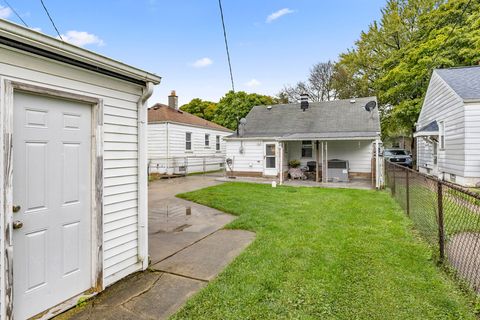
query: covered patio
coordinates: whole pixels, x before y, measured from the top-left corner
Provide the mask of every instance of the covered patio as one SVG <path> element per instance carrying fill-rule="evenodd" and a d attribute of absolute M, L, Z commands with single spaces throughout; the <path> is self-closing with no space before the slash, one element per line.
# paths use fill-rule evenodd
<path fill-rule="evenodd" d="M 329 184 L 336 187 L 345 187 L 350 185 L 365 188 L 381 188 L 382 168 L 379 149 L 381 143 L 378 137 L 373 137 L 357 132 L 344 133 L 342 137 L 329 134 L 310 134 L 302 135 L 296 134 L 278 139 L 279 183 L 291 185 L 308 185 L 313 186 Z M 292 168 L 292 164 L 299 164 L 299 168 Z"/>

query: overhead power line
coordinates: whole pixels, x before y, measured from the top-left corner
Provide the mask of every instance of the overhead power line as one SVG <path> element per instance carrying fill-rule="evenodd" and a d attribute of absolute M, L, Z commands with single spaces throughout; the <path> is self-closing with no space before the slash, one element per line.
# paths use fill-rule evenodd
<path fill-rule="evenodd" d="M 40 0 L 41 3 L 47 15 L 51 22 L 59 37 L 62 41 L 64 41 L 54 22 L 50 14 L 43 1 L 44 0 Z"/>
<path fill-rule="evenodd" d="M 230 75 L 231 81 L 232 91 L 235 92 L 233 74 L 232 69 L 230 56 L 227 38 L 227 35 L 224 20 L 223 10 L 221 2 L 221 0 L 218 0 L 221 17 L 224 38 L 226 51 L 228 62 Z"/>
<path fill-rule="evenodd" d="M 7 0 L 3 0 L 4 2 L 13 12 L 26 27 L 29 28 L 28 24 L 23 20 L 23 19 L 17 12 L 13 7 L 14 6 L 11 6 Z"/>

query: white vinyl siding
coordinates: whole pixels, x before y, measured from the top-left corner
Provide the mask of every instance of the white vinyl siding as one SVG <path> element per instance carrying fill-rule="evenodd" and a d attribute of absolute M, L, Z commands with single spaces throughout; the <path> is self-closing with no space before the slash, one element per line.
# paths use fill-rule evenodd
<path fill-rule="evenodd" d="M 444 148 L 438 148 L 438 157 L 437 161 L 439 174 L 443 172 L 463 177 L 465 169 L 464 165 L 465 159 L 465 110 L 462 99 L 450 88 L 438 74 L 434 72 L 431 79 L 417 125 L 417 129 L 423 127 L 433 121 L 437 121 L 440 130 L 441 122 L 444 121 Z M 434 148 L 432 143 L 423 138 L 417 138 L 417 166 L 425 173 L 427 168 L 432 169 L 434 166 L 434 159 L 433 154 Z"/>
<path fill-rule="evenodd" d="M 464 176 L 468 181 L 468 185 L 475 186 L 480 180 L 480 102 L 475 103 L 467 103 L 464 108 L 465 112 L 465 161 Z"/>
<path fill-rule="evenodd" d="M 164 173 L 168 158 L 177 160 L 169 160 L 169 165 L 176 165 L 179 163 L 184 163 L 186 157 L 188 157 L 189 172 L 198 172 L 203 170 L 203 161 L 200 157 L 206 157 L 208 162 L 217 164 L 205 167 L 208 171 L 220 169 L 218 163 L 223 162 L 226 152 L 226 142 L 222 139 L 232 133 L 225 131 L 186 125 L 177 123 L 153 123 L 148 125 L 148 158 L 151 166 L 159 172 Z M 211 137 L 219 136 L 219 150 L 211 147 Z M 187 151 L 187 133 L 191 133 L 191 137 L 190 141 L 191 149 Z M 206 147 L 206 135 L 209 135 L 209 147 Z"/>
<path fill-rule="evenodd" d="M 102 99 L 104 106 L 104 200 L 104 229 L 103 244 L 104 270 L 104 285 L 108 286 L 117 280 L 128 274 L 142 269 L 142 264 L 138 260 L 138 229 L 137 225 L 138 215 L 138 170 L 137 102 L 142 92 L 142 87 L 124 81 L 118 80 L 64 64 L 22 53 L 0 48 L 0 73 L 1 77 L 68 92 L 95 97 Z"/>
<path fill-rule="evenodd" d="M 253 172 L 262 173 L 264 169 L 264 144 L 262 140 L 247 140 L 243 141 L 233 140 L 227 140 L 227 146 L 226 157 L 232 159 L 233 163 L 233 171 L 238 172 Z M 240 153 L 240 149 L 241 147 L 244 153 Z"/>

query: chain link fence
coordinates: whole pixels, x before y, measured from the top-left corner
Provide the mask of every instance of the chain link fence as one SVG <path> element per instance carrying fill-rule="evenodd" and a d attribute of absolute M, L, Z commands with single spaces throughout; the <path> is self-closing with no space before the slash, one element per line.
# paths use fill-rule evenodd
<path fill-rule="evenodd" d="M 458 276 L 464 280 L 476 291 L 480 293 L 480 194 L 461 187 L 418 172 L 387 161 L 385 165 L 386 186 L 390 189 L 392 195 L 412 221 L 422 237 L 434 248 L 438 255 L 439 262 L 445 263 L 455 269 Z"/>
<path fill-rule="evenodd" d="M 148 164 L 148 172 L 149 176 L 154 176 L 158 178 L 167 177 L 185 176 L 187 175 L 200 174 L 220 177 L 225 176 L 225 156 L 187 156 L 185 157 L 174 157 L 150 158 Z"/>

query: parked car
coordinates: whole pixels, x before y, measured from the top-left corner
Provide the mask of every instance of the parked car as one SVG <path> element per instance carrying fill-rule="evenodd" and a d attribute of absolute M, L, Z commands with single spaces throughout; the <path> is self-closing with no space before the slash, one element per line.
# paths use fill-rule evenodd
<path fill-rule="evenodd" d="M 412 168 L 413 164 L 412 158 L 411 156 L 406 150 L 402 149 L 385 149 L 384 152 L 384 156 L 385 160 L 404 166 L 406 166 L 410 168 Z"/>

